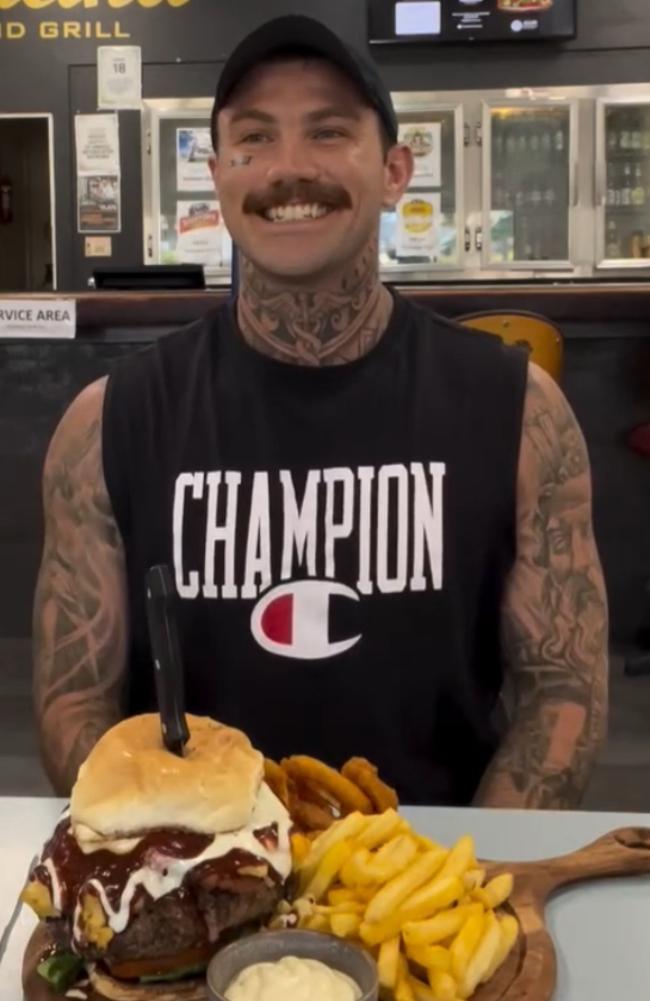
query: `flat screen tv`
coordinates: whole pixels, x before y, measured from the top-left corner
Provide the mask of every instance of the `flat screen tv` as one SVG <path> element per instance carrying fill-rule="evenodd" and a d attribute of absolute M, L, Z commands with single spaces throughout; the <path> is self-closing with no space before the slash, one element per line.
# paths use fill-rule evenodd
<path fill-rule="evenodd" d="M 498 42 L 513 42 L 561 40 L 575 37 L 577 30 L 576 0 L 369 0 L 369 41 L 374 44 L 393 44 L 424 43 L 428 44 Z"/>

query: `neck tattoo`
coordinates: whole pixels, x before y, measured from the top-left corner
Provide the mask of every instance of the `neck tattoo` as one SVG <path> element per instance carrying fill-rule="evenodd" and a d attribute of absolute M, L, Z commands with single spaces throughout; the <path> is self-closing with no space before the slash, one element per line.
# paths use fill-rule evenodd
<path fill-rule="evenodd" d="M 386 330 L 393 308 L 393 298 L 379 280 L 377 239 L 372 239 L 347 274 L 326 285 L 309 290 L 278 282 L 260 272 L 250 260 L 242 256 L 242 283 L 237 308 L 239 328 L 245 340 L 258 351 L 287 362 L 307 366 L 326 366 L 346 363 L 361 358 L 377 344 Z"/>

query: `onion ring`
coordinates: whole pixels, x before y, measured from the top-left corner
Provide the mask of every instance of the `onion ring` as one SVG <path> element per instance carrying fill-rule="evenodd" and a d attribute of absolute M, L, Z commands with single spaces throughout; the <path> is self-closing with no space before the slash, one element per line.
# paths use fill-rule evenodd
<path fill-rule="evenodd" d="M 288 808 L 290 801 L 290 796 L 288 779 L 287 774 L 281 766 L 271 759 L 265 758 L 264 763 L 264 778 L 266 783 L 279 800 Z"/>
<path fill-rule="evenodd" d="M 308 834 L 321 832 L 328 829 L 337 819 L 327 810 L 315 804 L 296 798 L 291 801 L 290 810 L 291 816 L 297 828 L 302 832 Z"/>
<path fill-rule="evenodd" d="M 281 764 L 288 774 L 298 783 L 306 781 L 319 787 L 329 796 L 333 796 L 340 804 L 342 814 L 358 811 L 364 814 L 371 814 L 373 810 L 373 804 L 366 794 L 351 781 L 333 768 L 318 760 L 307 756 L 293 756 L 282 760 Z"/>
<path fill-rule="evenodd" d="M 331 791 L 313 782 L 305 780 L 297 784 L 293 783 L 297 797 L 305 801 L 313 803 L 332 813 L 339 820 L 346 812 Z"/>
<path fill-rule="evenodd" d="M 382 813 L 389 809 L 397 809 L 399 805 L 398 797 L 395 791 L 379 778 L 378 769 L 370 762 L 363 758 L 350 758 L 343 766 L 341 770 L 342 775 L 359 787 L 371 801 L 375 812 Z"/>

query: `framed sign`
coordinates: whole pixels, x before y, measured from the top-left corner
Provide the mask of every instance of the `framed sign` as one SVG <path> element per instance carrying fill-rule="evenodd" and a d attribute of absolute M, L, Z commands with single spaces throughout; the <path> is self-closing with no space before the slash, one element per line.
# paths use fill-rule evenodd
<path fill-rule="evenodd" d="M 576 0 L 369 0 L 369 14 L 370 42 L 375 44 L 420 43 L 511 42 L 570 39 L 575 37 L 577 29 Z"/>

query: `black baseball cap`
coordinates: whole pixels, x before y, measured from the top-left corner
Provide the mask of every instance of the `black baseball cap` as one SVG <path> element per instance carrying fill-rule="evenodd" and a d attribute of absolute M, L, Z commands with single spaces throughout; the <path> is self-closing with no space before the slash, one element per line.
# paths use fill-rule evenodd
<path fill-rule="evenodd" d="M 235 87 L 258 63 L 279 52 L 312 53 L 333 63 L 354 81 L 371 106 L 377 112 L 390 143 L 398 142 L 398 122 L 391 96 L 372 61 L 344 42 L 332 31 L 319 21 L 302 15 L 287 15 L 266 22 L 243 39 L 228 58 L 218 83 L 212 115 L 212 138 L 216 149 L 216 121 L 218 113 L 225 107 Z"/>

